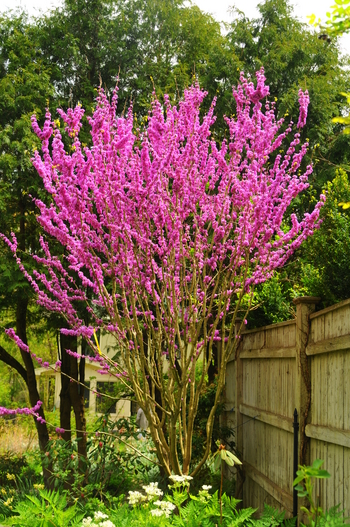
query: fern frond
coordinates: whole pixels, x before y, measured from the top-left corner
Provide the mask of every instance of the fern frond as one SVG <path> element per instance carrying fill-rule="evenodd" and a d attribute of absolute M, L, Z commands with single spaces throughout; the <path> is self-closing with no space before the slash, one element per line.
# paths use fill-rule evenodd
<path fill-rule="evenodd" d="M 228 527 L 237 527 L 242 525 L 246 525 L 245 521 L 249 520 L 256 510 L 256 509 L 251 508 L 247 508 L 236 512 L 235 514 L 235 518 L 228 524 Z"/>

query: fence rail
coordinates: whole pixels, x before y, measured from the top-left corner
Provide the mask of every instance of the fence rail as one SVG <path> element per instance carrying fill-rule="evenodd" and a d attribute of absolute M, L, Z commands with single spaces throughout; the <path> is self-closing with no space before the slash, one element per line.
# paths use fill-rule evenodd
<path fill-rule="evenodd" d="M 350 516 L 350 299 L 318 312 L 314 312 L 318 299 L 314 297 L 303 297 L 295 300 L 297 319 L 243 332 L 237 359 L 233 358 L 227 365 L 225 422 L 236 429 L 236 447 L 243 460 L 243 472 L 237 474 L 237 490 L 245 505 L 261 508 L 266 503 L 285 509 L 290 517 L 293 513 L 293 412 L 296 407 L 299 417 L 299 464 L 309 464 L 316 458 L 325 459 L 324 467 L 333 476 L 328 480 L 318 480 L 315 486 L 315 492 L 323 509 L 340 504 L 346 516 Z"/>

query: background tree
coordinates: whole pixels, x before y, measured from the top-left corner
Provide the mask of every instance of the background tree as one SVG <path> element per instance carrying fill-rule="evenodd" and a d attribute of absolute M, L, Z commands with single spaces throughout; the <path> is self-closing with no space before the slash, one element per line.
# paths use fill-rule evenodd
<path fill-rule="evenodd" d="M 0 232 L 8 236 L 11 232 L 15 232 L 18 239 L 20 256 L 26 261 L 26 256 L 41 252 L 38 237 L 41 229 L 36 220 L 36 209 L 32 199 L 42 196 L 43 185 L 32 165 L 31 159 L 33 152 L 39 145 L 31 126 L 31 117 L 35 112 L 39 118 L 43 116 L 43 110 L 50 96 L 54 94 L 54 88 L 50 81 L 51 72 L 48 66 L 44 63 L 37 26 L 29 23 L 25 14 L 1 18 L 0 23 L 1 42 L 0 53 L 1 59 L 0 88 L 1 97 L 0 108 Z M 17 334 L 23 343 L 28 344 L 28 325 L 35 327 L 36 337 L 40 334 L 43 342 L 45 333 L 51 336 L 63 322 L 46 315 L 38 307 L 32 290 L 23 278 L 5 245 L 1 243 L 0 284 L 0 308 L 2 324 L 8 327 L 15 324 Z M 19 349 L 17 353 L 13 348 L 3 341 L 0 347 L 0 360 L 12 368 L 21 376 L 27 387 L 31 406 L 35 405 L 40 396 L 35 376 L 35 370 L 40 364 L 34 363 L 31 354 Z M 84 405 L 83 396 L 78 397 L 81 391 L 77 383 L 68 383 L 68 389 L 61 392 L 61 409 L 63 423 L 66 429 L 65 435 L 68 440 L 71 434 L 70 416 L 72 406 L 77 418 L 78 429 L 83 430 L 84 420 L 82 409 Z M 39 411 L 42 421 L 35 420 L 38 433 L 39 445 L 42 452 L 46 452 L 49 435 L 45 420 L 43 406 Z M 68 355 L 68 365 L 63 373 L 79 381 L 77 360 Z M 53 360 L 52 356 L 45 356 L 46 347 L 42 342 L 41 349 L 35 346 L 36 354 L 46 360 Z M 80 455 L 86 455 L 85 440 L 81 440 L 78 444 Z M 44 468 L 45 482 L 48 486 L 49 470 Z M 65 347 L 61 346 L 63 358 L 65 358 Z M 36 339 L 30 341 L 35 343 Z"/>
<path fill-rule="evenodd" d="M 1 17 L 0 22 L 0 141 L 0 231 L 6 234 L 15 232 L 18 239 L 19 252 L 26 261 L 25 255 L 29 252 L 35 252 L 37 246 L 38 226 L 36 221 L 35 210 L 31 195 L 39 196 L 39 180 L 32 165 L 31 156 L 34 149 L 39 145 L 32 133 L 30 124 L 31 116 L 34 111 L 40 116 L 48 96 L 53 92 L 48 71 L 42 63 L 36 32 L 28 23 L 24 14 L 18 17 Z M 6 312 L 8 317 L 13 318 L 18 336 L 27 345 L 27 324 L 31 314 L 35 318 L 36 310 L 29 310 L 29 306 L 33 300 L 33 292 L 21 275 L 9 254 L 2 244 L 0 263 L 0 309 Z M 32 357 L 21 349 L 21 362 L 4 347 L 0 345 L 0 357 L 3 362 L 15 369 L 27 385 L 31 407 L 35 405 L 40 398 L 37 388 Z M 49 438 L 46 424 L 36 420 L 40 448 L 44 452 Z M 49 473 L 45 471 L 44 478 L 47 482 Z M 41 407 L 38 414 L 45 418 Z"/>
<path fill-rule="evenodd" d="M 175 98 L 191 83 L 194 74 L 198 75 L 200 81 L 207 84 L 213 96 L 221 84 L 221 75 L 215 75 L 229 56 L 218 22 L 195 6 L 186 6 L 184 0 L 65 0 L 63 7 L 36 21 L 41 27 L 41 43 L 44 55 L 52 71 L 52 81 L 61 99 L 73 105 L 80 101 L 89 113 L 99 84 L 108 90 L 113 90 L 118 74 L 122 80 L 120 92 L 120 111 L 128 107 L 130 100 L 134 100 L 134 111 L 138 116 L 147 115 L 150 103 L 149 95 L 154 87 L 159 98 L 165 93 Z M 231 90 L 232 82 L 225 87 Z"/>

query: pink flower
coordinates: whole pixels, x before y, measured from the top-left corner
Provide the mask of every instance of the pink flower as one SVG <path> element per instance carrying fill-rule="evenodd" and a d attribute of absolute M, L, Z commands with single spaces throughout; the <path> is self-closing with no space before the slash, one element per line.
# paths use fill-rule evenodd
<path fill-rule="evenodd" d="M 305 127 L 307 115 L 308 111 L 309 99 L 308 89 L 303 92 L 300 88 L 299 93 L 299 97 L 300 111 L 297 126 L 299 128 Z"/>

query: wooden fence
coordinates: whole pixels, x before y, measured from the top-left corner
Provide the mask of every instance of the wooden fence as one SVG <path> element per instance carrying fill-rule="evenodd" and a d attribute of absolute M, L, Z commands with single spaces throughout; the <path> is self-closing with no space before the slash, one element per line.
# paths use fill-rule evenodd
<path fill-rule="evenodd" d="M 295 407 L 299 415 L 299 464 L 308 464 L 317 458 L 326 460 L 323 467 L 331 473 L 330 480 L 319 480 L 314 488 L 322 508 L 328 508 L 339 503 L 346 516 L 350 516 L 350 299 L 321 311 L 314 312 L 318 299 L 313 297 L 296 298 L 296 319 L 291 321 L 246 331 L 242 334 L 238 357 L 231 360 L 228 365 L 226 379 L 226 423 L 235 428 L 236 448 L 243 461 L 243 474 L 237 474 L 237 492 L 243 500 L 243 505 L 261 508 L 266 503 L 282 508 L 291 516 L 293 508 L 293 414 Z"/>

